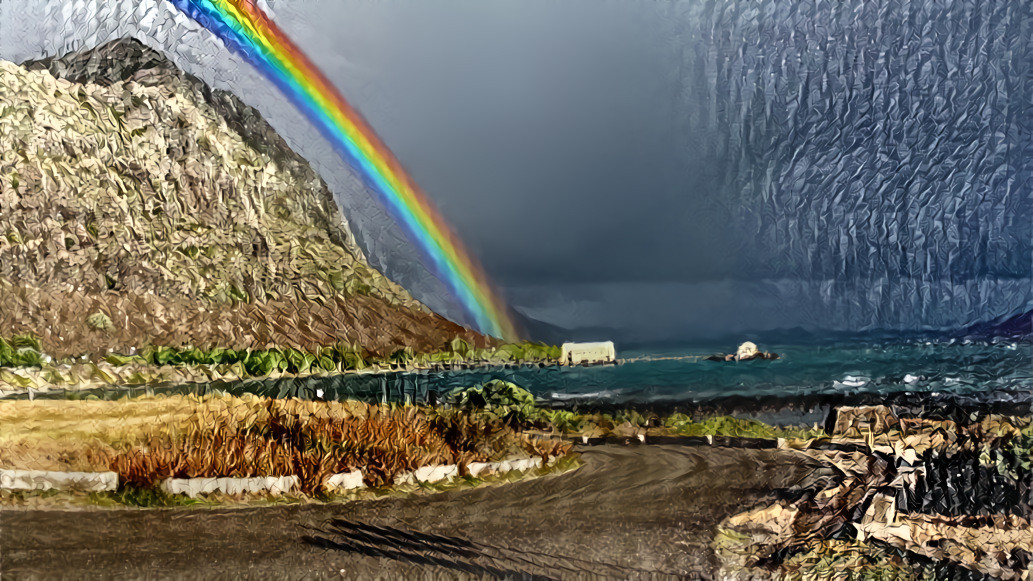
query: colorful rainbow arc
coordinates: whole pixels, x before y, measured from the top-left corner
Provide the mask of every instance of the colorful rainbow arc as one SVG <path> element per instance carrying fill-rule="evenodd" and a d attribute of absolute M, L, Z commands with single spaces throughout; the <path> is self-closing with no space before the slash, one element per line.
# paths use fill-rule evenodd
<path fill-rule="evenodd" d="M 213 33 L 228 47 L 239 54 L 270 79 L 320 131 L 351 166 L 355 168 L 367 187 L 373 191 L 427 259 L 433 271 L 453 292 L 482 333 L 515 340 L 517 333 L 504 304 L 492 290 L 483 272 L 470 256 L 425 195 L 414 182 L 364 119 L 276 24 L 251 0 L 170 0 L 174 6 Z"/>

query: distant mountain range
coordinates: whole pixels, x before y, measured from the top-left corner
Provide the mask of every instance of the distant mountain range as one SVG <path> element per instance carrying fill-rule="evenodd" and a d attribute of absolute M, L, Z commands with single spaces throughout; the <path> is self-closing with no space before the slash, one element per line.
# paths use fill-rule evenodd
<path fill-rule="evenodd" d="M 1033 338 L 1033 310 L 996 321 L 973 325 L 966 330 L 964 336 L 985 339 L 1024 339 Z"/>
<path fill-rule="evenodd" d="M 650 336 L 639 333 L 632 333 L 625 329 L 604 327 L 590 327 L 567 329 L 522 316 L 518 317 L 531 338 L 547 342 L 612 340 L 616 342 L 618 353 L 628 350 L 662 350 L 678 348 L 704 349 L 718 351 L 733 351 L 737 345 L 745 341 L 753 341 L 761 345 L 812 345 L 817 346 L 838 343 L 863 342 L 954 341 L 968 340 L 983 341 L 1027 341 L 1033 338 L 1033 311 L 993 322 L 975 324 L 963 329 L 927 331 L 872 330 L 855 332 L 807 329 L 803 327 L 734 333 L 704 337 L 687 334 L 683 336 Z"/>

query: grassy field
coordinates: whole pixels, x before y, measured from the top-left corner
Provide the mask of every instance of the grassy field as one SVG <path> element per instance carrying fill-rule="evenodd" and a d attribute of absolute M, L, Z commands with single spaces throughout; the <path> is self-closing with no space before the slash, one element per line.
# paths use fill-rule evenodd
<path fill-rule="evenodd" d="M 0 468 L 75 471 L 116 471 L 122 484 L 148 488 L 169 477 L 248 476 L 298 475 L 303 492 L 316 493 L 330 474 L 361 469 L 369 486 L 389 485 L 398 474 L 429 465 L 491 461 L 518 456 L 550 459 L 568 454 L 571 437 L 658 435 L 812 438 L 825 435 L 819 430 L 771 427 L 756 421 L 724 417 L 695 420 L 681 414 L 663 418 L 630 410 L 614 414 L 587 414 L 539 407 L 530 393 L 511 383 L 494 381 L 452 393 L 442 407 L 367 404 L 355 401 L 332 402 L 241 396 L 153 396 L 113 401 L 91 400 L 0 400 Z"/>
<path fill-rule="evenodd" d="M 147 488 L 168 477 L 298 475 L 304 492 L 316 492 L 329 474 L 361 469 L 371 487 L 391 483 L 396 475 L 422 466 L 496 460 L 514 456 L 550 458 L 566 454 L 570 446 L 559 441 L 528 437 L 501 420 L 454 411 L 414 407 L 368 405 L 356 402 L 319 402 L 248 397 L 207 397 L 173 396 L 114 401 L 0 401 L 0 465 L 4 468 L 119 472 L 120 482 Z"/>

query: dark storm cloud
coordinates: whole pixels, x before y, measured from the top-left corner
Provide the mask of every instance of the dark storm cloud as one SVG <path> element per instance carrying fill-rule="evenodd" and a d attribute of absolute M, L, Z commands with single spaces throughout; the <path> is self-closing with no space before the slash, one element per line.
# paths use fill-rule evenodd
<path fill-rule="evenodd" d="M 670 2 L 594 3 L 568 2 L 402 3 L 383 8 L 345 4 L 340 12 L 369 26 L 364 38 L 327 40 L 315 53 L 342 51 L 365 63 L 368 75 L 333 74 L 387 139 L 496 279 L 510 289 L 515 304 L 571 325 L 610 324 L 674 334 L 797 325 L 848 330 L 950 328 L 1030 309 L 1033 238 L 1030 113 L 1033 82 L 1026 73 L 1033 53 L 1025 31 L 1033 22 L 1033 6 L 1019 1 L 961 2 L 945 7 L 928 2 Z"/>
<path fill-rule="evenodd" d="M 688 136 L 676 122 L 684 89 L 670 84 L 669 52 L 679 50 L 650 30 L 662 16 L 646 6 L 616 5 L 601 10 L 576 1 L 561 5 L 500 3 L 474 9 L 470 3 L 455 2 L 418 7 L 405 2 L 367 22 L 378 34 L 373 46 L 328 38 L 313 54 L 342 50 L 366 61 L 363 80 L 345 70 L 331 72 L 370 118 L 380 117 L 377 127 L 497 279 L 508 284 L 536 281 L 703 280 L 729 274 L 728 232 L 729 208 L 711 199 L 722 161 L 709 148 L 701 127 Z M 371 10 L 341 8 L 355 19 Z"/>
<path fill-rule="evenodd" d="M 853 0 L 831 3 L 813 0 L 622 2 L 575 0 L 462 0 L 381 2 L 322 0 L 271 3 L 279 21 L 380 133 L 522 312 L 568 326 L 611 325 L 637 337 L 699 335 L 801 325 L 843 330 L 949 328 L 1027 310 L 1033 305 L 1033 188 L 1031 184 L 1033 67 L 1033 5 L 1021 0 L 934 2 Z M 327 179 L 373 262 L 439 311 L 457 317 L 456 306 L 412 259 L 412 247 L 329 148 L 279 96 L 238 59 L 223 54 L 194 26 L 150 21 L 185 68 L 257 105 Z M 56 25 L 43 39 L 70 34 Z M 8 40 L 3 54 L 26 52 Z M 111 3 L 94 2 L 93 11 L 113 10 Z"/>

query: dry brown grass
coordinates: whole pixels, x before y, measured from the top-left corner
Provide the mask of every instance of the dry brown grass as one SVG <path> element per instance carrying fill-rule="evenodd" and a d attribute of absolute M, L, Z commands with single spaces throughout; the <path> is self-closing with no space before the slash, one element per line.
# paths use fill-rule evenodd
<path fill-rule="evenodd" d="M 0 402 L 0 467 L 71 470 L 115 470 L 121 482 L 150 487 L 166 477 L 297 475 L 306 494 L 318 490 L 328 475 L 361 468 L 370 486 L 390 484 L 398 474 L 427 465 L 496 460 L 516 454 L 548 458 L 569 452 L 569 445 L 556 441 L 533 439 L 496 420 L 454 412 L 440 412 L 426 408 L 377 406 L 354 402 L 320 402 L 249 397 L 177 396 L 114 401 L 34 401 Z"/>
<path fill-rule="evenodd" d="M 82 440 L 71 438 L 52 439 L 25 437 L 11 439 L 0 442 L 0 468 L 67 471 L 100 471 L 107 470 L 112 458 L 116 455 L 115 449 L 107 443 L 97 438 Z"/>

